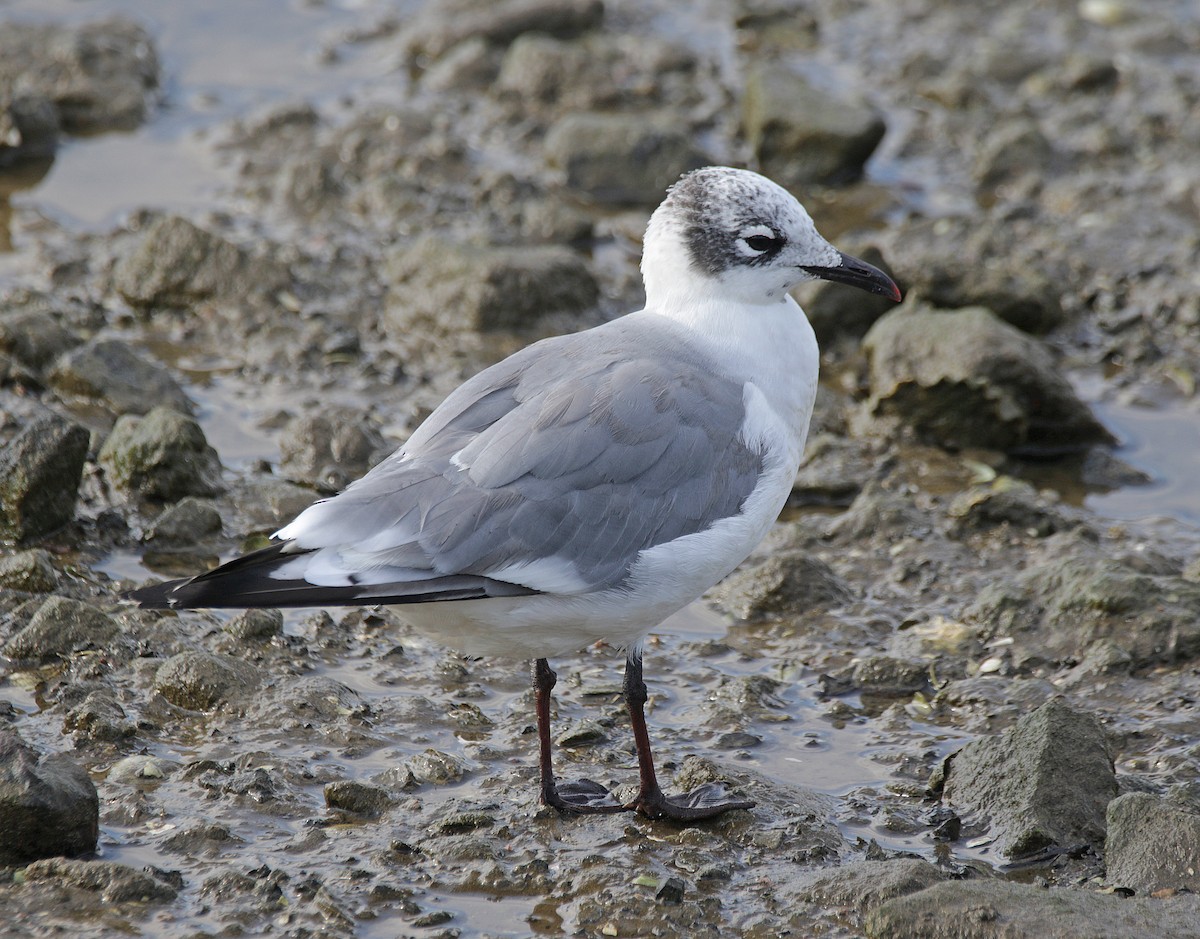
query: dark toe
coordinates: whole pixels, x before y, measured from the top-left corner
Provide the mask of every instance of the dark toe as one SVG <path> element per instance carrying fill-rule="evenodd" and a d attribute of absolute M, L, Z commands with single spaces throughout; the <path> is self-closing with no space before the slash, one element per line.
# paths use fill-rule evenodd
<path fill-rule="evenodd" d="M 582 814 L 609 813 L 626 810 L 626 806 L 617 801 L 605 787 L 593 781 L 584 779 L 559 785 L 543 796 L 543 802 L 563 812 Z"/>
<path fill-rule="evenodd" d="M 756 804 L 750 800 L 730 798 L 723 785 L 713 782 L 703 785 L 682 796 L 669 798 L 661 793 L 638 797 L 630 806 L 649 818 L 664 818 L 682 821 L 691 821 L 712 818 L 733 810 L 751 808 Z"/>

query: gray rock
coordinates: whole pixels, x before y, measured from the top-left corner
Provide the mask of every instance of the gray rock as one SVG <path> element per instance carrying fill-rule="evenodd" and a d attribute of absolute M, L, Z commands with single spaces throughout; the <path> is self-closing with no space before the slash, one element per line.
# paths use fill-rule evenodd
<path fill-rule="evenodd" d="M 831 870 L 811 871 L 792 880 L 777 885 L 781 898 L 788 902 L 800 901 L 826 908 L 850 907 L 864 911 L 872 909 L 889 900 L 917 892 L 947 879 L 948 875 L 927 861 L 913 858 L 900 858 L 892 860 L 867 860 L 848 863 Z"/>
<path fill-rule="evenodd" d="M 232 637 L 241 641 L 265 641 L 282 634 L 283 622 L 283 615 L 281 611 L 272 609 L 249 609 L 240 613 L 227 623 L 224 631 Z"/>
<path fill-rule="evenodd" d="M 897 417 L 926 439 L 948 447 L 977 447 L 1013 451 L 1062 452 L 1085 449 L 1095 443 L 1113 443 L 1113 439 L 1075 394 L 1047 347 L 979 307 L 943 313 L 907 304 L 881 318 L 865 336 L 864 346 L 870 358 L 871 397 L 868 406 L 875 414 Z"/>
<path fill-rule="evenodd" d="M 742 107 L 742 123 L 746 136 L 758 159 L 763 173 L 785 186 L 852 181 L 862 175 L 864 165 L 882 138 L 886 128 L 881 118 L 862 99 L 832 93 L 811 83 L 807 78 L 781 67 L 778 61 L 753 66 L 747 75 Z"/>
<path fill-rule="evenodd" d="M 63 755 L 50 756 L 40 761 L 37 753 L 22 741 L 14 730 L 0 727 L 0 833 L 0 865 L 17 865 L 45 857 L 82 854 L 95 850 L 98 834 L 98 794 L 86 770 Z"/>
<path fill-rule="evenodd" d="M 896 306 L 889 298 L 850 289 L 844 286 L 822 281 L 813 286 L 802 301 L 802 306 L 822 348 L 843 336 L 862 337 L 877 320 Z M 844 249 L 882 270 L 894 279 L 895 275 L 877 247 L 869 246 L 861 250 Z"/>
<path fill-rule="evenodd" d="M 312 489 L 270 476 L 264 475 L 236 481 L 231 496 L 239 514 L 246 519 L 250 530 L 274 531 L 292 519 L 311 504 L 319 495 Z"/>
<path fill-rule="evenodd" d="M 405 765 L 414 779 L 420 782 L 442 785 L 458 781 L 463 778 L 467 770 L 466 763 L 454 756 L 431 748 L 406 760 Z"/>
<path fill-rule="evenodd" d="M 444 238 L 433 237 L 420 240 L 393 256 L 387 269 L 394 282 L 393 301 L 389 305 L 387 326 L 401 334 L 416 332 L 441 336 L 464 331 L 508 331 L 531 327 L 546 315 L 579 312 L 595 304 L 600 290 L 580 256 L 566 248 L 547 246 L 515 248 L 448 244 Z"/>
<path fill-rule="evenodd" d="M 1054 158 L 1054 150 L 1048 139 L 1032 121 L 1019 121 L 1002 125 L 986 137 L 982 143 L 973 168 L 974 177 L 981 187 L 988 189 L 1010 182 L 1026 174 L 1045 174 Z"/>
<path fill-rule="evenodd" d="M 31 593 L 48 593 L 54 590 L 59 582 L 59 574 L 54 564 L 52 555 L 43 549 L 32 549 L 0 557 L 0 587 L 12 590 Z"/>
<path fill-rule="evenodd" d="M 216 451 L 208 445 L 200 425 L 191 418 L 168 407 L 156 407 L 143 417 L 124 415 L 117 422 L 100 451 L 99 460 L 115 486 L 136 496 L 166 501 L 174 501 L 189 495 L 210 496 L 222 491 L 221 470 Z"/>
<path fill-rule="evenodd" d="M 653 206 L 660 202 L 667 187 L 687 171 L 704 165 L 709 161 L 693 144 L 693 135 L 673 117 L 660 114 L 568 114 L 554 123 L 545 137 L 545 153 L 549 163 L 565 172 L 567 186 L 601 203 Z"/>
<path fill-rule="evenodd" d="M 79 336 L 62 325 L 52 305 L 39 295 L 22 297 L 6 297 L 0 307 L 0 351 L 8 356 L 31 376 L 39 380 L 43 377 L 45 370 L 58 358 L 82 342 Z"/>
<path fill-rule="evenodd" d="M 67 353 L 56 362 L 48 376 L 48 381 L 52 388 L 65 398 L 78 398 L 98 403 L 114 414 L 144 414 L 156 406 L 166 406 L 185 413 L 192 413 L 192 403 L 167 369 L 144 359 L 122 341 L 113 339 L 100 339 Z"/>
<path fill-rule="evenodd" d="M 160 842 L 160 847 L 167 852 L 197 856 L 209 856 L 217 854 L 225 846 L 243 844 L 244 840 L 223 825 L 208 823 L 199 823 L 187 827 L 173 833 Z"/>
<path fill-rule="evenodd" d="M 882 695 L 903 695 L 926 689 L 930 683 L 930 667 L 928 662 L 914 659 L 903 659 L 885 655 L 873 655 L 863 659 L 855 665 L 852 675 L 854 686 L 864 692 Z"/>
<path fill-rule="evenodd" d="M 1109 640 L 1128 654 L 1135 668 L 1200 655 L 1200 624 L 1194 612 L 1200 608 L 1200 586 L 1179 576 L 1143 573 L 1116 559 L 1099 556 L 1095 550 L 1060 542 L 1064 536 L 1053 536 L 1044 542 L 1041 555 L 1030 559 L 1027 572 L 1015 581 L 999 581 L 984 588 L 963 615 L 967 620 L 982 623 L 997 634 L 1011 634 L 1021 643 L 1033 643 L 1048 653 L 1075 659 L 1080 650 L 1098 641 Z"/>
<path fill-rule="evenodd" d="M 362 475 L 396 447 L 384 440 L 376 422 L 363 416 L 361 411 L 350 408 L 329 407 L 316 414 L 301 416 L 290 421 L 280 438 L 281 471 L 290 478 L 335 490 L 340 489 Z"/>
<path fill-rule="evenodd" d="M 234 244 L 177 216 L 165 216 L 151 223 L 133 250 L 118 261 L 113 273 L 114 288 L 132 305 L 138 307 L 185 307 L 210 298 L 268 292 L 278 289 L 286 283 L 286 272 L 283 267 L 266 259 L 253 257 Z"/>
<path fill-rule="evenodd" d="M 136 734 L 136 727 L 111 693 L 106 691 L 94 691 L 68 712 L 63 721 L 63 732 L 73 734 L 77 740 L 87 740 L 107 742 L 120 741 Z"/>
<path fill-rule="evenodd" d="M 222 529 L 222 515 L 211 502 L 189 496 L 168 507 L 156 518 L 147 536 L 147 541 L 155 547 L 190 546 L 221 533 Z"/>
<path fill-rule="evenodd" d="M 327 783 L 324 789 L 325 802 L 329 808 L 344 811 L 371 818 L 380 816 L 394 804 L 394 798 L 386 791 L 380 788 L 349 780 Z"/>
<path fill-rule="evenodd" d="M 1089 714 L 1073 710 L 1060 698 L 1053 698 L 1000 735 L 976 739 L 945 761 L 942 801 L 960 812 L 968 812 L 988 821 L 997 852 L 1007 858 L 1018 859 L 1055 844 L 1065 847 L 1081 843 L 1097 845 L 1104 839 L 1106 805 L 1118 792 L 1108 740 L 1099 722 Z"/>
<path fill-rule="evenodd" d="M 22 871 L 25 883 L 52 883 L 97 893 L 104 903 L 144 902 L 164 902 L 172 900 L 177 896 L 176 888 L 146 873 L 116 862 L 67 860 L 61 857 L 34 862 Z"/>
<path fill-rule="evenodd" d="M 17 89 L 52 101 L 61 128 L 70 133 L 90 133 L 113 129 L 133 129 L 145 119 L 153 94 L 159 83 L 159 64 L 150 36 L 140 25 L 118 16 L 101 21 L 72 26 L 7 20 L 0 34 L 0 99 L 8 98 Z"/>
<path fill-rule="evenodd" d="M 817 432 L 810 434 L 805 450 L 803 462 L 797 473 L 789 500 L 789 506 L 849 506 L 876 473 L 879 457 L 873 450 L 870 442 L 836 433 Z"/>
<path fill-rule="evenodd" d="M 1081 519 L 1048 494 L 1040 493 L 1029 483 L 1006 476 L 999 476 L 987 486 L 976 487 L 955 497 L 948 510 L 951 517 L 958 520 L 957 531 L 962 534 L 977 530 L 987 530 L 999 524 L 1008 524 L 1024 532 L 1041 538 L 1081 523 Z"/>
<path fill-rule="evenodd" d="M 560 38 L 570 38 L 598 26 L 603 18 L 603 5 L 600 0 L 503 0 L 497 3 L 486 0 L 459 0 L 454 4 L 431 4 L 412 24 L 405 39 L 405 45 L 412 57 L 436 59 L 461 42 L 477 37 L 492 45 L 505 46 L 524 33 L 536 32 Z"/>
<path fill-rule="evenodd" d="M 887 256 L 900 282 L 933 306 L 948 309 L 983 306 L 1022 331 L 1038 335 L 1048 333 L 1064 322 L 1063 285 L 1071 281 L 1071 273 L 1061 267 L 1061 261 L 1017 222 L 1008 218 L 963 218 L 913 219 L 902 224 L 887 239 Z"/>
<path fill-rule="evenodd" d="M 154 677 L 154 689 L 174 705 L 188 710 L 205 711 L 226 703 L 245 700 L 260 685 L 261 673 L 251 664 L 230 656 L 192 650 L 172 656 L 159 667 Z"/>
<path fill-rule="evenodd" d="M 1200 891 L 1200 866 L 1197 862 L 1197 846 L 1200 842 L 1200 814 L 1156 796 L 1134 792 L 1113 799 L 1108 805 L 1105 853 L 1108 884 L 1147 893 L 1164 888 Z"/>
<path fill-rule="evenodd" d="M 747 621 L 760 621 L 765 619 L 798 616 L 816 607 L 835 606 L 846 603 L 853 595 L 848 585 L 824 562 L 803 550 L 790 550 L 774 554 L 762 563 L 737 571 L 714 589 L 710 599 L 716 606 L 736 618 Z"/>
<path fill-rule="evenodd" d="M 58 113 L 50 99 L 39 93 L 19 92 L 9 97 L 0 90 L 0 169 L 26 161 L 46 159 L 53 156 L 57 148 L 60 132 Z"/>
<path fill-rule="evenodd" d="M 120 626 L 114 619 L 90 604 L 65 597 L 53 596 L 42 603 L 27 625 L 11 637 L 3 646 L 4 655 L 15 660 L 45 662 L 85 649 L 104 648 L 104 644 L 120 632 Z"/>
<path fill-rule="evenodd" d="M 1161 901 L 1138 897 L 1130 899 L 1083 889 L 1060 888 L 1054 889 L 999 880 L 944 881 L 927 889 L 888 901 L 866 915 L 866 933 L 874 939 L 1011 939 L 1034 936 L 1040 939 L 1127 939 L 1152 936 L 1156 939 L 1188 939 L 1200 934 L 1200 898 L 1188 894 Z"/>
<path fill-rule="evenodd" d="M 48 414 L 33 421 L 0 451 L 0 539 L 12 542 L 38 537 L 57 530 L 74 518 L 76 500 L 91 436 L 85 429 L 56 415 Z"/>

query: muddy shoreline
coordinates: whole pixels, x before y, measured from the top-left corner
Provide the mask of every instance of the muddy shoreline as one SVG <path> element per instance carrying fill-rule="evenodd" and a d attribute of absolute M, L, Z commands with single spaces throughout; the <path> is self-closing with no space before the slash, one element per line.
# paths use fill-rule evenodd
<path fill-rule="evenodd" d="M 1193 854 L 1200 823 L 1195 742 L 1200 724 L 1200 501 L 1194 491 L 1198 333 L 1200 19 L 1187 2 L 963 5 L 935 0 L 710 3 L 698 11 L 591 0 L 279 8 L 244 27 L 262 60 L 240 53 L 223 7 L 206 27 L 171 9 L 142 17 L 134 3 L 0 12 L 0 656 L 0 935 L 573 936 L 1188 936 L 1200 933 Z M 691 828 L 632 817 L 563 818 L 535 804 L 536 742 L 524 663 L 454 656 L 411 630 L 395 610 L 151 614 L 120 603 L 121 591 L 153 577 L 180 576 L 257 545 L 317 496 L 337 489 L 393 449 L 461 379 L 538 337 L 594 325 L 640 305 L 640 232 L 666 184 L 703 163 L 751 164 L 790 186 L 840 247 L 890 269 L 908 294 L 900 309 L 822 286 L 799 296 L 822 343 L 823 383 L 806 456 L 783 519 L 747 565 L 653 635 L 646 648 L 650 722 L 664 777 L 681 790 L 717 778 L 758 805 Z M 561 770 L 628 791 L 636 780 L 615 649 L 599 646 L 555 662 Z M 122 195 L 82 198 L 90 158 Z M 148 160 L 143 190 L 111 157 Z M 196 50 L 229 39 L 224 70 Z"/>

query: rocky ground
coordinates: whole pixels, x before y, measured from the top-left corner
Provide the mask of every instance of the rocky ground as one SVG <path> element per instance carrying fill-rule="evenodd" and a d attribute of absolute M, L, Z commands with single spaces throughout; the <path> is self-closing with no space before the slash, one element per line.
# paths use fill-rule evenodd
<path fill-rule="evenodd" d="M 458 0 L 413 8 L 363 4 L 359 26 L 322 45 L 328 62 L 354 52 L 391 64 L 386 90 L 361 86 L 335 104 L 296 101 L 220 123 L 206 151 L 237 179 L 207 213 L 179 215 L 137 204 L 116 230 L 78 231 L 25 201 L 3 213 L 13 250 L 0 293 L 0 617 L 0 933 L 7 935 L 570 936 L 1178 937 L 1199 935 L 1200 529 L 1184 520 L 1113 522 L 1084 505 L 1080 496 L 1147 484 L 1092 407 L 1105 401 L 1181 414 L 1179 448 L 1192 445 L 1200 342 L 1200 16 L 1187 0 L 951 3 L 946 0 L 744 0 L 679 11 L 618 0 Z M 711 162 L 754 165 L 794 189 L 839 246 L 890 268 L 908 295 L 899 308 L 829 285 L 801 296 L 822 342 L 825 380 L 791 506 L 759 554 L 648 645 L 652 735 L 677 788 L 719 778 L 758 805 L 688 828 L 631 817 L 563 818 L 536 805 L 532 703 L 521 663 L 458 658 L 410 631 L 394 610 L 159 614 L 128 609 L 120 591 L 150 577 L 185 574 L 257 544 L 319 494 L 335 490 L 390 451 L 461 378 L 539 336 L 593 324 L 638 306 L 640 232 L 664 188 L 684 170 Z M 147 25 L 116 17 L 84 24 L 0 22 L 0 167 L 24 173 L 81 135 L 130 130 L 172 106 L 172 63 Z M 557 721 L 564 773 L 632 785 L 633 750 L 618 698 L 620 654 L 600 646 L 559 662 Z"/>

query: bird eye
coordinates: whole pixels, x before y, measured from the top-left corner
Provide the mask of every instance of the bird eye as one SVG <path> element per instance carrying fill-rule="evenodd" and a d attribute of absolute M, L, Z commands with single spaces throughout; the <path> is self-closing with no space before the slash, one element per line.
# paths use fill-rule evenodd
<path fill-rule="evenodd" d="M 782 239 L 771 235 L 759 234 L 755 234 L 744 238 L 744 243 L 752 250 L 761 254 L 776 250 L 782 245 Z"/>

